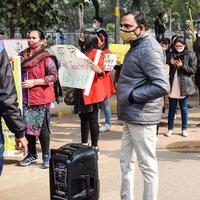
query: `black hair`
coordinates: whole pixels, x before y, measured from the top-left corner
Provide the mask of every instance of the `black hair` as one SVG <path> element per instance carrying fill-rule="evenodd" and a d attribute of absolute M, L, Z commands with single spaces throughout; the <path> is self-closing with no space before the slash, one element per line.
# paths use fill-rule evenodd
<path fill-rule="evenodd" d="M 130 14 L 133 15 L 138 25 L 138 26 L 142 24 L 143 25 L 144 25 L 146 29 L 147 27 L 147 21 L 145 16 L 144 13 L 143 13 L 139 11 L 129 11 L 122 16 L 126 16 Z"/>
<path fill-rule="evenodd" d="M 183 36 L 177 36 L 175 40 L 174 41 L 174 45 L 179 42 L 184 45 L 185 45 L 185 49 L 188 49 L 187 44 Z"/>
<path fill-rule="evenodd" d="M 178 42 L 183 43 L 181 44 L 186 45 L 186 43 L 183 36 L 177 36 L 175 40 L 174 39 L 174 44 L 176 44 Z"/>
<path fill-rule="evenodd" d="M 108 49 L 108 35 L 104 29 L 101 29 L 96 31 L 97 35 L 98 36 L 100 40 L 104 42 L 102 50 L 107 49 Z"/>
<path fill-rule="evenodd" d="M 162 18 L 164 16 L 164 12 L 159 12 L 158 15 L 159 18 Z"/>
<path fill-rule="evenodd" d="M 47 39 L 46 38 L 46 37 L 43 31 L 39 29 L 36 28 L 31 30 L 30 29 L 29 34 L 34 31 L 37 31 L 40 39 L 43 40 Z"/>
<path fill-rule="evenodd" d="M 164 38 L 160 41 L 160 45 L 161 44 L 169 45 L 170 43 L 170 42 L 169 38 Z"/>
<path fill-rule="evenodd" d="M 89 33 L 85 33 L 84 36 L 84 41 L 83 46 L 84 44 L 83 53 L 87 54 L 88 53 L 93 49 L 96 48 L 94 49 L 98 49 L 98 37 L 96 33 L 88 32 Z"/>
<path fill-rule="evenodd" d="M 175 36 L 174 34 L 171 38 L 171 42 L 173 42 L 174 38 L 178 37 L 179 36 L 175 34 Z"/>
<path fill-rule="evenodd" d="M 103 18 L 97 16 L 92 18 L 94 19 L 92 20 L 97 20 L 98 22 L 102 24 L 103 22 Z"/>

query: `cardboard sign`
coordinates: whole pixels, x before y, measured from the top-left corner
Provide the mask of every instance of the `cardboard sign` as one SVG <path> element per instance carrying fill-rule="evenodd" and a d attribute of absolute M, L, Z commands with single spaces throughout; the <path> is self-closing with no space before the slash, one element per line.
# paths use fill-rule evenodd
<path fill-rule="evenodd" d="M 27 47 L 28 49 L 28 46 L 27 39 L 5 39 L 7 40 L 3 40 L 4 46 L 7 53 L 9 57 L 16 56 L 18 56 L 20 52 L 26 49 Z"/>
<path fill-rule="evenodd" d="M 110 44 L 109 47 L 109 49 L 112 53 L 117 55 L 117 60 L 118 64 L 122 64 L 124 59 L 124 57 L 130 48 L 130 45 L 128 44 Z"/>
<path fill-rule="evenodd" d="M 56 56 L 58 60 L 61 64 L 61 66 L 59 70 L 59 79 L 62 87 L 63 86 L 90 90 L 93 81 L 94 75 L 94 71 L 90 68 L 92 68 L 93 62 L 85 55 L 81 52 L 75 47 L 71 45 L 55 45 L 50 47 L 50 49 L 55 56 Z"/>
<path fill-rule="evenodd" d="M 19 53 L 28 47 L 28 44 L 26 39 L 4 39 L 6 40 L 2 40 L 4 46 L 10 60 L 12 60 L 13 73 L 15 84 L 15 85 L 17 92 L 17 99 L 19 107 L 21 110 L 22 112 L 22 97 L 21 78 L 21 64 L 20 60 Z M 9 131 L 9 130 L 4 121 L 2 119 L 2 128 L 4 136 L 5 142 L 5 146 L 4 157 L 23 157 L 23 155 L 22 153 L 15 149 L 15 137 L 13 133 Z"/>
<path fill-rule="evenodd" d="M 117 55 L 115 54 L 105 54 L 104 61 L 104 70 L 107 71 L 112 71 L 114 67 L 117 63 Z"/>
<path fill-rule="evenodd" d="M 23 154 L 17 150 L 15 148 L 15 137 L 13 133 L 9 131 L 9 130 L 4 121 L 2 119 L 2 128 L 4 136 L 5 142 L 5 146 L 4 157 L 23 157 Z M 17 99 L 19 107 L 21 110 L 22 112 L 22 96 L 21 79 L 21 72 L 20 57 L 18 56 L 14 56 L 13 58 L 12 56 L 13 68 L 13 74 L 15 82 L 15 86 L 17 91 Z"/>

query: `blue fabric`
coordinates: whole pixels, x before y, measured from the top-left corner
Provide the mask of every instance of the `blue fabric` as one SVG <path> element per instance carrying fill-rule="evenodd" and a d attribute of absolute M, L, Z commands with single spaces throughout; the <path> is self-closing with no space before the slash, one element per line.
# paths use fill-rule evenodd
<path fill-rule="evenodd" d="M 173 130 L 174 124 L 174 119 L 177 108 L 178 101 L 179 103 L 179 104 L 181 112 L 182 126 L 182 130 L 189 128 L 188 127 L 188 97 L 186 97 L 182 99 L 169 98 L 169 105 L 168 122 L 168 128 L 169 130 Z"/>
<path fill-rule="evenodd" d="M 110 125 L 111 121 L 110 105 L 110 100 L 109 99 L 105 99 L 104 104 L 104 111 L 105 119 L 105 123 Z"/>
<path fill-rule="evenodd" d="M 0 41 L 0 53 L 3 51 L 4 47 L 3 41 Z"/>

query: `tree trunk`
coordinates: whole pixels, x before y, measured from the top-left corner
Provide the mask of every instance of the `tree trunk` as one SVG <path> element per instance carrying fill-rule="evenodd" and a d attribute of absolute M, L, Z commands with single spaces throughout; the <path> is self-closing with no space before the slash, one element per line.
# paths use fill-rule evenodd
<path fill-rule="evenodd" d="M 133 9 L 131 10 L 134 10 L 141 11 L 141 7 L 140 0 L 133 0 L 131 8 Z"/>
<path fill-rule="evenodd" d="M 84 27 L 84 23 L 83 19 L 84 13 L 84 7 L 83 3 L 80 3 L 78 6 L 79 21 L 79 26 L 81 31 Z"/>
<path fill-rule="evenodd" d="M 92 0 L 93 6 L 94 4 L 95 12 L 95 17 L 99 17 L 100 12 L 99 9 L 99 5 L 98 0 Z"/>
<path fill-rule="evenodd" d="M 12 20 L 10 20 L 9 34 L 9 38 L 14 38 L 15 29 L 13 23 L 12 25 Z"/>

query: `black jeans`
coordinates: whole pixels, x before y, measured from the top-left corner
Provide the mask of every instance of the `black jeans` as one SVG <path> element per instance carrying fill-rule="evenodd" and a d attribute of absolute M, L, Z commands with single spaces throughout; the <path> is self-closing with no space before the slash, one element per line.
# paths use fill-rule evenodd
<path fill-rule="evenodd" d="M 98 146 L 99 131 L 98 116 L 98 110 L 95 110 L 95 111 L 87 113 L 81 114 L 79 114 L 79 116 L 81 120 L 81 142 L 84 143 L 88 143 L 88 138 L 89 132 L 90 130 L 91 138 L 91 145 L 94 146 Z"/>
<path fill-rule="evenodd" d="M 42 151 L 43 156 L 45 154 L 49 154 L 50 137 L 49 123 L 48 122 L 47 115 L 46 113 L 44 119 L 43 123 L 39 137 L 40 142 Z M 37 154 L 36 147 L 36 136 L 26 134 L 26 137 L 28 141 L 28 148 L 29 154 Z"/>

